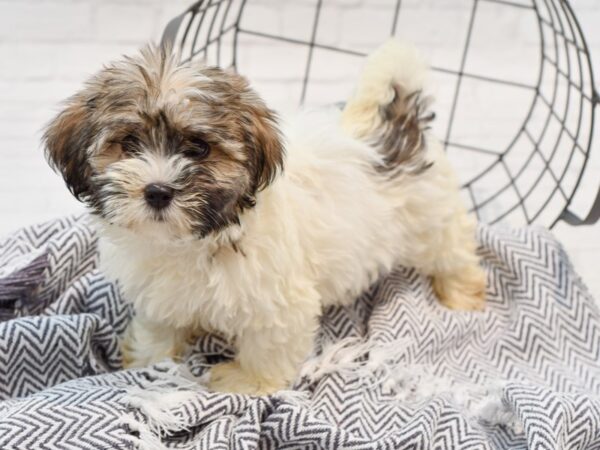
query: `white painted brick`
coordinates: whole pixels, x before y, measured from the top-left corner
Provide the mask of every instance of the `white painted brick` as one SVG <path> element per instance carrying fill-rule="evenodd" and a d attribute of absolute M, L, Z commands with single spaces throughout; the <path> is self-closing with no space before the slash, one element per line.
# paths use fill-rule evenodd
<path fill-rule="evenodd" d="M 7 104 L 14 102 L 21 102 L 28 101 L 34 104 L 44 102 L 56 103 L 66 98 L 74 93 L 77 89 L 81 87 L 81 82 L 79 79 L 75 80 L 51 80 L 51 87 L 47 79 L 42 80 L 28 79 L 4 80 L 0 79 L 0 102 Z"/>
<path fill-rule="evenodd" d="M 291 83 L 287 81 L 258 80 L 253 83 L 254 87 L 270 106 L 281 113 L 291 113 L 295 111 L 299 104 L 301 92 L 301 83 Z"/>
<path fill-rule="evenodd" d="M 0 44 L 0 60 L 8 62 L 0 65 L 0 79 L 11 80 L 19 80 L 37 78 L 49 78 L 52 74 L 56 57 L 43 51 L 58 52 L 61 47 L 49 44 L 40 44 L 20 42 L 18 43 L 8 43 L 4 42 Z"/>
<path fill-rule="evenodd" d="M 245 12 L 240 22 L 240 27 L 244 30 L 255 31 L 278 36 L 282 34 L 281 10 L 275 3 L 267 4 L 255 4 L 249 3 L 246 7 Z"/>
<path fill-rule="evenodd" d="M 590 8 L 590 9 L 583 12 L 577 17 L 581 25 L 585 29 L 592 29 L 597 28 L 600 23 L 600 10 L 597 6 L 595 9 Z M 593 45 L 597 48 L 600 44 L 600 33 L 587 33 L 585 37 L 589 45 Z"/>
<path fill-rule="evenodd" d="M 316 41 L 321 44 L 335 47 L 339 47 L 342 42 L 342 28 L 341 23 L 342 21 L 341 14 L 343 10 L 336 5 L 325 3 L 322 8 L 320 13 L 319 24 L 316 35 Z M 309 27 L 305 22 L 304 26 Z"/>
<path fill-rule="evenodd" d="M 300 5 L 311 5 L 315 3 L 315 0 L 281 0 L 290 3 L 294 3 Z M 259 4 L 263 5 L 272 6 L 280 0 L 272 1 L 274 0 L 252 0 L 251 4 Z M 330 1 L 332 0 L 327 0 Z"/>
<path fill-rule="evenodd" d="M 327 82 L 349 81 L 355 83 L 364 65 L 364 58 L 326 49 L 315 48 L 313 52 L 310 77 L 311 80 Z M 344 97 L 336 100 L 343 100 L 348 92 L 344 91 Z"/>
<path fill-rule="evenodd" d="M 157 0 L 158 8 L 157 23 L 158 29 L 154 31 L 155 37 L 160 37 L 164 28 L 168 22 L 176 16 L 184 12 L 191 3 L 190 1 L 182 0 L 174 0 L 166 2 L 162 0 Z"/>
<path fill-rule="evenodd" d="M 20 42 L 24 40 L 45 42 L 52 41 L 61 41 L 66 42 L 74 40 L 87 39 L 92 25 L 92 14 L 93 10 L 91 2 L 68 2 L 50 1 L 46 2 L 18 1 L 0 1 L 0 41 Z"/>
<path fill-rule="evenodd" d="M 366 4 L 364 0 L 332 0 L 328 2 L 327 3 L 327 4 L 335 7 L 348 8 L 355 8 L 362 7 Z"/>
<path fill-rule="evenodd" d="M 95 31 L 94 40 L 105 42 L 131 42 L 137 45 L 142 42 L 151 40 L 157 30 L 157 25 L 160 9 L 157 5 L 150 4 L 142 7 L 138 4 L 133 3 L 119 4 L 102 3 L 98 5 L 95 11 Z"/>
<path fill-rule="evenodd" d="M 396 32 L 396 37 L 412 42 L 420 48 L 434 66 L 452 69 L 459 69 L 463 50 L 471 11 L 463 4 L 461 8 L 447 10 L 436 8 L 427 8 L 413 0 L 406 4 L 411 6 L 410 10 L 399 16 Z"/>
<path fill-rule="evenodd" d="M 1 43 L 0 48 L 0 60 L 12 62 L 9 64 L 0 64 L 0 79 L 10 80 L 37 79 L 52 79 L 81 80 L 100 69 L 104 63 L 120 57 L 125 54 L 137 51 L 139 45 L 132 44 L 102 43 L 73 43 L 58 45 L 50 43 Z"/>
<path fill-rule="evenodd" d="M 289 7 L 282 8 L 281 13 L 282 28 L 284 36 L 305 41 L 309 41 L 312 33 L 312 25 L 313 25 L 316 13 L 316 1 L 300 3 L 292 2 L 291 1 Z"/>
<path fill-rule="evenodd" d="M 372 9 L 367 7 L 359 9 L 354 8 L 345 10 L 342 14 L 341 33 L 341 38 L 346 47 L 357 50 L 370 50 L 384 42 L 391 34 L 393 22 L 391 16 L 392 10 L 384 9 Z"/>
<path fill-rule="evenodd" d="M 286 81 L 293 80 L 301 80 L 304 74 L 309 50 L 308 46 L 283 43 L 263 38 L 253 38 L 240 37 L 240 46 L 243 47 L 238 55 L 238 67 L 241 73 L 247 76 L 252 80 L 268 80 L 275 81 L 282 80 Z M 269 64 L 268 61 L 277 61 L 277 64 Z"/>
<path fill-rule="evenodd" d="M 579 18 L 583 16 L 588 11 L 598 11 L 598 4 L 597 0 L 571 0 L 570 3 Z"/>

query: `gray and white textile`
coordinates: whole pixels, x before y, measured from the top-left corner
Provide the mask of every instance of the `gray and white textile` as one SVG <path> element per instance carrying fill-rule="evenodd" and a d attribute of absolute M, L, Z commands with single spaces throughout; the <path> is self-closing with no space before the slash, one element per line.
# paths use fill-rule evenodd
<path fill-rule="evenodd" d="M 600 449 L 600 317 L 598 308 L 570 264 L 564 250 L 548 232 L 534 227 L 516 230 L 483 226 L 479 228 L 480 251 L 488 274 L 488 307 L 481 313 L 452 312 L 437 304 L 427 279 L 402 267 L 380 282 L 348 308 L 328 308 L 323 317 L 317 353 L 307 361 L 293 390 L 262 398 L 207 392 L 200 384 L 206 367 L 232 353 L 225 342 L 213 335 L 199 341 L 183 367 L 166 362 L 149 369 L 121 371 L 118 339 L 131 315 L 116 286 L 105 279 L 97 268 L 96 238 L 85 216 L 66 218 L 20 230 L 0 241 L 0 449 L 117 449 L 142 448 L 215 449 L 429 449 L 523 448 L 542 449 Z"/>

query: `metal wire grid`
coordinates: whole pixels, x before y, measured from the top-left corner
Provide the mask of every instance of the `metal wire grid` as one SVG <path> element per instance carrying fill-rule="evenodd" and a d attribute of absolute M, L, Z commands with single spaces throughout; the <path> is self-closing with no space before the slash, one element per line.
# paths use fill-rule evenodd
<path fill-rule="evenodd" d="M 468 25 L 458 71 L 433 65 L 433 71 L 454 75 L 456 79 L 444 142 L 445 146 L 469 152 L 489 155 L 493 160 L 462 184 L 472 203 L 472 209 L 484 222 L 495 223 L 519 211 L 524 222 L 529 223 L 543 219 L 551 228 L 561 219 L 573 225 L 595 223 L 600 216 L 600 191 L 588 216 L 584 219 L 579 218 L 568 209 L 580 184 L 589 156 L 592 140 L 595 109 L 600 100 L 593 87 L 593 75 L 588 48 L 580 27 L 569 4 L 564 0 L 469 0 L 471 4 Z M 239 42 L 242 36 L 253 36 L 309 48 L 302 76 L 299 104 L 304 103 L 309 85 L 313 76 L 313 57 L 315 48 L 362 58 L 367 53 L 350 48 L 328 45 L 318 41 L 317 37 L 324 0 L 315 0 L 312 22 L 305 25 L 311 29 L 309 41 L 243 27 L 242 17 L 248 2 L 244 0 L 203 0 L 195 3 L 184 13 L 171 21 L 165 30 L 163 41 L 169 41 L 180 48 L 182 60 L 203 59 L 210 64 L 237 69 Z M 478 8 L 481 3 L 492 3 L 534 14 L 537 20 L 540 41 L 539 66 L 536 84 L 530 84 L 466 72 L 466 64 L 471 47 Z M 531 94 L 531 102 L 524 121 L 506 147 L 498 149 L 458 142 L 451 139 L 464 79 L 480 80 L 491 84 L 517 87 Z M 507 180 L 492 191 L 481 189 L 486 195 L 477 195 L 478 189 L 490 174 L 500 168 L 505 174 Z M 396 0 L 390 19 L 390 35 L 396 35 L 403 0 Z M 509 191 L 517 199 L 508 205 L 498 200 Z M 517 167 L 506 163 L 517 150 L 521 157 Z M 542 167 L 532 174 L 534 158 L 542 162 Z M 558 132 L 549 139 L 551 124 L 559 126 Z M 553 167 L 562 154 L 560 169 Z M 559 95 L 559 89 L 566 89 L 566 94 Z M 542 179 L 546 183 L 540 190 Z"/>

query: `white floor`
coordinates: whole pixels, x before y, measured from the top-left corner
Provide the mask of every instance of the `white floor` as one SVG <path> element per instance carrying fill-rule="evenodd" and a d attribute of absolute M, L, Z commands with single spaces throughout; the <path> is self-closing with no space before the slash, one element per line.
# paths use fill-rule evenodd
<path fill-rule="evenodd" d="M 48 168 L 39 145 L 40 130 L 59 108 L 59 102 L 77 89 L 85 77 L 101 67 L 103 62 L 135 50 L 149 38 L 158 39 L 165 24 L 189 2 L 178 0 L 18 0 L 0 0 L 0 235 L 23 225 L 82 210 L 81 206 L 70 197 L 60 178 Z M 500 38 L 490 46 L 481 39 L 474 41 L 474 55 L 482 55 L 483 60 L 471 55 L 466 69 L 506 79 L 523 73 L 538 46 L 530 16 L 514 14 L 519 10 L 486 0 L 480 0 L 478 15 L 489 15 L 487 26 L 483 20 L 475 24 L 473 33 L 499 33 Z M 459 61 L 462 42 L 473 0 L 402 0 L 414 20 L 403 20 L 410 14 L 400 16 L 397 33 L 414 41 L 423 48 L 434 66 L 452 67 Z M 323 24 L 317 33 L 319 42 L 329 45 L 348 44 L 352 49 L 367 50 L 382 40 L 380 24 L 388 18 L 396 0 L 328 0 L 322 12 Z M 289 107 L 288 98 L 298 86 L 298 59 L 292 50 L 284 49 L 283 57 L 273 57 L 273 47 L 265 49 L 251 39 L 241 42 L 240 69 L 251 76 L 261 91 L 277 106 Z M 299 38 L 310 31 L 314 1 L 250 0 L 244 25 L 248 28 Z M 575 266 L 596 297 L 600 299 L 600 225 L 574 228 L 560 222 L 553 230 L 567 249 Z M 312 69 L 320 71 L 307 93 L 307 101 L 315 103 L 337 100 L 332 95 L 350 76 L 344 60 L 315 50 Z M 572 5 L 581 24 L 592 54 L 596 84 L 600 87 L 600 0 L 572 0 Z M 483 104 L 494 102 L 494 121 L 504 127 L 522 112 L 520 104 L 508 100 L 501 90 L 479 92 L 477 87 L 465 83 L 463 94 Z M 600 135 L 597 131 L 588 170 L 575 199 L 574 208 L 582 215 L 600 186 Z M 458 114 L 474 116 L 470 126 L 455 132 L 466 143 L 472 138 L 479 141 L 495 134 L 473 107 Z M 436 74 L 439 123 L 443 124 L 451 104 L 444 90 L 455 81 Z M 473 160 L 458 160 L 461 170 L 479 168 Z M 529 0 L 515 0 L 516 3 L 529 4 Z"/>

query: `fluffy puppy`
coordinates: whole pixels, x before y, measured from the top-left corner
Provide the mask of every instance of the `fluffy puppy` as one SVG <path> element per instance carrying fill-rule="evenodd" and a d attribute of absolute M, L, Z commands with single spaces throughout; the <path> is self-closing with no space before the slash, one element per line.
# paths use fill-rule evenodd
<path fill-rule="evenodd" d="M 195 63 L 179 64 L 176 56 L 161 48 L 146 48 L 140 55 L 107 65 L 67 102 L 64 110 L 50 123 L 44 136 L 49 160 L 62 174 L 72 193 L 90 207 L 99 229 L 102 268 L 119 283 L 125 298 L 133 304 L 136 314 L 124 338 L 123 349 L 126 365 L 134 368 L 181 355 L 190 336 L 214 331 L 228 338 L 238 351 L 234 360 L 216 365 L 210 372 L 211 389 L 263 395 L 285 387 L 293 380 L 300 365 L 310 352 L 322 307 L 348 303 L 397 264 L 414 267 L 430 278 L 441 303 L 451 308 L 473 310 L 484 306 L 485 277 L 475 252 L 474 225 L 460 201 L 457 182 L 438 142 L 427 131 L 430 118 L 422 92 L 426 68 L 413 49 L 390 41 L 370 57 L 355 93 L 342 112 L 335 110 L 304 112 L 279 128 L 277 118 L 240 75 Z"/>

